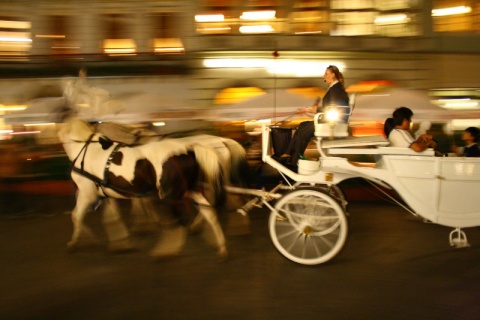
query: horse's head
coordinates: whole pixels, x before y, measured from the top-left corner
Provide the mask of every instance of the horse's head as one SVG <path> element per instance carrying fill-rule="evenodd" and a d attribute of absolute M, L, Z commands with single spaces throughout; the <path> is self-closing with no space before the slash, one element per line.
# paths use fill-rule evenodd
<path fill-rule="evenodd" d="M 63 143 L 67 143 L 73 140 L 80 141 L 86 141 L 94 131 L 94 128 L 88 123 L 78 118 L 68 118 L 62 125 L 58 133 L 59 140 Z"/>

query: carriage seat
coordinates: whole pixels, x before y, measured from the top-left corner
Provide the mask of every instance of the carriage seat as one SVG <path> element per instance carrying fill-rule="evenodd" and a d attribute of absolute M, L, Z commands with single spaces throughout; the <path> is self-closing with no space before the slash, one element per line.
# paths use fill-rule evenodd
<path fill-rule="evenodd" d="M 379 146 L 386 146 L 390 143 L 384 136 L 380 135 L 376 135 L 372 136 L 351 137 L 339 139 L 331 140 L 326 140 L 322 142 L 322 147 L 327 149 L 342 148 L 356 147 Z"/>
<path fill-rule="evenodd" d="M 388 155 L 403 155 L 426 156 L 435 156 L 435 151 L 432 149 L 428 149 L 422 152 L 417 152 L 409 148 L 390 147 L 380 146 L 376 148 L 342 148 L 337 145 L 332 148 L 333 144 L 331 144 L 327 152 L 331 155 L 336 154 L 348 155 L 349 154 L 359 154 Z M 334 143 L 338 141 L 336 140 L 332 141 L 326 141 L 325 144 L 332 142 Z M 328 146 L 323 146 L 326 148 Z"/>

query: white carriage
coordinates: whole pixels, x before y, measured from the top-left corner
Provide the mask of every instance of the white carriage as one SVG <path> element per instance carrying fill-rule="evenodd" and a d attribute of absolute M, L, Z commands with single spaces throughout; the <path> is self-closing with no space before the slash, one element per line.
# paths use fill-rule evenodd
<path fill-rule="evenodd" d="M 262 160 L 279 171 L 287 183 L 279 185 L 269 192 L 258 190 L 251 190 L 246 192 L 258 196 L 240 210 L 246 211 L 256 204 L 262 203 L 270 208 L 269 230 L 272 241 L 279 252 L 292 261 L 307 265 L 316 265 L 329 261 L 341 251 L 347 239 L 348 227 L 346 215 L 346 201 L 337 184 L 347 179 L 360 177 L 382 187 L 395 190 L 406 204 L 398 203 L 413 214 L 434 223 L 454 228 L 450 235 L 450 246 L 465 247 L 469 245 L 465 233 L 460 229 L 480 225 L 480 210 L 478 204 L 480 185 L 480 158 L 444 157 L 436 157 L 432 149 L 419 153 L 407 148 L 398 148 L 388 147 L 388 141 L 382 136 L 354 138 L 348 138 L 348 125 L 344 123 L 319 123 L 317 119 L 323 115 L 318 113 L 314 118 L 317 147 L 320 154 L 318 161 L 300 160 L 298 173 L 292 171 L 274 159 L 271 154 L 271 127 L 262 126 Z M 350 161 L 344 156 L 350 154 L 371 154 L 376 161 L 367 166 Z M 268 202 L 276 198 L 274 206 Z M 278 192 L 282 189 L 288 192 Z"/>

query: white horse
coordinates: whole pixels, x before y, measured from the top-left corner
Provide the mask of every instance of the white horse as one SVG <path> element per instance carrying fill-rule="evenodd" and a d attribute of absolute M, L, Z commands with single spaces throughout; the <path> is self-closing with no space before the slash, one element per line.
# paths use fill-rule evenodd
<path fill-rule="evenodd" d="M 216 203 L 220 203 L 225 197 L 222 166 L 217 153 L 210 147 L 196 143 L 188 143 L 167 139 L 136 146 L 128 146 L 106 139 L 100 134 L 96 133 L 91 125 L 76 118 L 69 118 L 59 131 L 59 137 L 69 158 L 72 162 L 72 178 L 77 186 L 76 205 L 72 213 L 72 219 L 74 227 L 72 238 L 68 245 L 71 250 L 81 245 L 82 236 L 94 237 L 84 222 L 85 214 L 102 198 L 133 198 L 157 193 L 161 199 L 175 205 L 181 203 L 184 196 L 188 196 L 198 205 L 199 213 L 211 227 L 214 233 L 218 255 L 223 259 L 228 256 L 224 234 L 219 224 L 215 209 L 203 194 L 199 186 L 202 182 L 207 185 L 213 194 Z M 129 248 L 127 229 L 120 216 L 120 211 L 114 200 L 104 214 L 103 220 L 111 249 Z M 154 249 L 151 253 L 155 258 L 171 254 Z"/>

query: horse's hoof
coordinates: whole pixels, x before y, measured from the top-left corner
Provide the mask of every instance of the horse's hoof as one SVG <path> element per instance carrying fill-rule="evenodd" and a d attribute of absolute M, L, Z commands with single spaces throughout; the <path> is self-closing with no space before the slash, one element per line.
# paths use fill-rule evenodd
<path fill-rule="evenodd" d="M 74 252 L 78 250 L 78 246 L 76 242 L 71 241 L 67 243 L 66 248 L 67 252 Z"/>
<path fill-rule="evenodd" d="M 113 242 L 108 245 L 108 250 L 113 253 L 125 253 L 134 251 L 135 249 L 130 240 L 128 239 L 125 239 Z"/>
<path fill-rule="evenodd" d="M 154 249 L 151 251 L 150 256 L 157 260 L 163 260 L 170 259 L 179 255 L 183 248 L 185 244 L 186 240 L 186 229 L 183 227 L 179 227 L 172 229 L 164 229 Z"/>
<path fill-rule="evenodd" d="M 131 228 L 131 233 L 137 235 L 147 235 L 154 234 L 158 232 L 158 228 L 156 225 L 150 224 L 143 224 L 141 225 L 136 225 Z"/>
<path fill-rule="evenodd" d="M 188 226 L 188 233 L 193 235 L 194 234 L 199 234 L 203 229 L 203 223 L 194 223 Z"/>
<path fill-rule="evenodd" d="M 153 261 L 159 261 L 157 262 L 172 260 L 178 257 L 179 255 L 179 253 L 175 253 L 171 252 L 173 253 L 164 253 L 160 254 L 156 253 L 151 253 L 150 256 L 151 257 Z"/>
<path fill-rule="evenodd" d="M 221 249 L 220 251 L 219 249 L 218 256 L 218 262 L 226 262 L 229 258 L 229 254 L 227 250 L 225 249 Z"/>
<path fill-rule="evenodd" d="M 67 243 L 66 248 L 68 252 L 73 252 L 77 251 L 81 249 L 93 249 L 98 247 L 99 245 L 99 241 L 94 239 L 89 239 L 87 240 L 72 240 Z"/>

